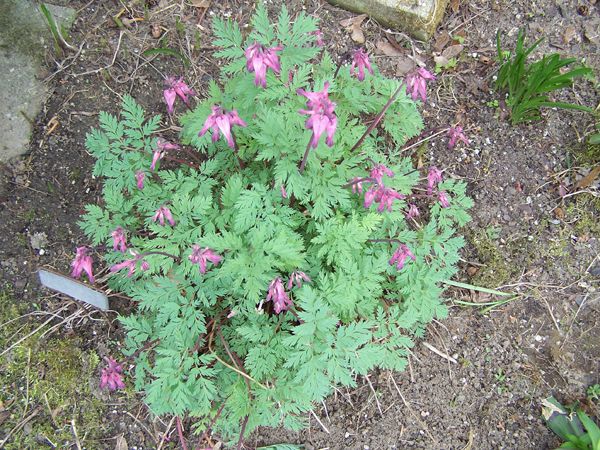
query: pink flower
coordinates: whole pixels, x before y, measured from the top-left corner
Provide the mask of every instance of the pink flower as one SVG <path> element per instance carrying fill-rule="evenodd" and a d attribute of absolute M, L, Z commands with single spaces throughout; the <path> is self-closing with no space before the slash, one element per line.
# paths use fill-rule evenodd
<path fill-rule="evenodd" d="M 363 190 L 363 186 L 362 185 L 364 181 L 365 180 L 358 177 L 356 177 L 351 180 L 352 192 L 355 193 L 362 194 Z"/>
<path fill-rule="evenodd" d="M 125 385 L 122 379 L 122 366 L 113 359 L 109 357 L 106 357 L 107 367 L 102 369 L 100 389 L 107 388 L 112 391 L 119 389 L 124 389 Z"/>
<path fill-rule="evenodd" d="M 255 73 L 255 85 L 266 88 L 266 76 L 267 68 L 271 68 L 278 75 L 281 69 L 277 51 L 281 51 L 284 47 L 278 46 L 267 49 L 256 42 L 245 50 L 245 56 L 247 60 L 247 70 Z"/>
<path fill-rule="evenodd" d="M 157 138 L 157 148 L 153 154 L 153 159 L 150 167 L 153 172 L 155 169 L 156 163 L 164 157 L 166 153 L 166 151 L 180 149 L 179 145 L 171 143 L 161 138 Z"/>
<path fill-rule="evenodd" d="M 413 100 L 420 98 L 425 102 L 427 96 L 426 87 L 427 81 L 434 80 L 436 79 L 435 76 L 425 69 L 420 67 L 419 69 L 408 74 L 406 78 L 407 90 L 411 95 Z"/>
<path fill-rule="evenodd" d="M 199 245 L 193 245 L 191 254 L 188 259 L 194 264 L 198 264 L 199 266 L 200 273 L 205 274 L 207 267 L 207 261 L 209 261 L 216 265 L 222 261 L 223 257 L 217 254 L 213 251 L 207 247 L 201 249 Z"/>
<path fill-rule="evenodd" d="M 274 304 L 274 308 L 276 315 L 288 309 L 293 304 L 285 291 L 281 278 L 278 277 L 272 281 L 269 286 L 266 301 L 272 300 Z"/>
<path fill-rule="evenodd" d="M 449 138 L 448 147 L 450 149 L 454 148 L 454 147 L 458 141 L 462 141 L 466 146 L 470 146 L 470 142 L 463 132 L 463 128 L 457 125 L 457 126 L 449 128 L 448 133 Z"/>
<path fill-rule="evenodd" d="M 416 260 L 415 256 L 405 244 L 401 244 L 395 252 L 389 262 L 390 265 L 396 265 L 398 270 L 402 270 L 407 258 L 411 258 L 414 262 Z"/>
<path fill-rule="evenodd" d="M 165 89 L 163 92 L 164 98 L 167 105 L 168 114 L 172 114 L 174 109 L 174 104 L 177 96 L 179 96 L 184 103 L 189 106 L 189 102 L 188 95 L 193 96 L 197 94 L 184 82 L 182 77 L 177 78 L 173 77 L 167 77 L 165 80 Z"/>
<path fill-rule="evenodd" d="M 372 186 L 365 194 L 364 205 L 365 208 L 369 208 L 373 202 L 380 203 L 376 211 L 380 213 L 387 209 L 388 213 L 392 211 L 392 207 L 394 199 L 405 199 L 406 197 L 392 189 L 381 185 Z"/>
<path fill-rule="evenodd" d="M 414 204 L 409 204 L 409 209 L 406 215 L 406 219 L 412 219 L 421 215 L 416 205 Z"/>
<path fill-rule="evenodd" d="M 302 89 L 297 90 L 298 94 L 304 96 L 308 99 L 307 104 L 307 110 L 299 110 L 300 114 L 310 115 L 305 124 L 306 129 L 312 129 L 313 133 L 312 139 L 310 144 L 312 148 L 316 148 L 321 135 L 325 132 L 327 133 L 326 143 L 329 147 L 333 147 L 333 136 L 336 130 L 337 124 L 337 119 L 334 113 L 335 103 L 331 102 L 328 96 L 329 82 L 325 82 L 323 91 L 314 92 L 308 92 Z"/>
<path fill-rule="evenodd" d="M 430 195 L 432 194 L 433 190 L 437 185 L 438 183 L 442 181 L 442 172 L 434 166 L 432 166 L 429 170 L 427 177 L 428 185 L 427 190 L 427 194 Z"/>
<path fill-rule="evenodd" d="M 450 203 L 446 192 L 444 191 L 440 191 L 438 195 L 438 201 L 439 201 L 442 208 L 446 208 L 450 206 Z"/>
<path fill-rule="evenodd" d="M 156 211 L 154 216 L 153 217 L 152 221 L 154 222 L 158 221 L 162 227 L 165 225 L 165 217 L 171 226 L 175 226 L 175 222 L 169 208 L 163 205 L 158 209 Z"/>
<path fill-rule="evenodd" d="M 287 191 L 286 190 L 283 184 L 280 187 L 281 195 L 283 199 L 287 199 L 288 197 Z"/>
<path fill-rule="evenodd" d="M 370 176 L 372 178 L 379 184 L 383 184 L 383 176 L 384 174 L 391 178 L 392 177 L 394 177 L 394 173 L 388 168 L 385 165 L 381 164 L 377 164 L 371 169 Z"/>
<path fill-rule="evenodd" d="M 128 269 L 127 277 L 130 278 L 135 273 L 136 265 L 140 258 L 138 254 L 133 258 L 116 264 L 110 267 L 110 272 L 115 273 L 120 271 L 124 269 Z"/>
<path fill-rule="evenodd" d="M 150 267 L 148 262 L 144 260 L 142 260 L 142 262 L 140 266 L 141 270 L 145 272 L 146 271 L 150 268 L 148 267 Z"/>
<path fill-rule="evenodd" d="M 319 47 L 324 47 L 323 34 L 320 30 L 316 30 L 309 33 L 309 35 L 317 36 L 316 37 L 316 46 Z"/>
<path fill-rule="evenodd" d="M 136 182 L 137 186 L 141 191 L 144 187 L 145 173 L 142 171 L 137 171 L 135 174 Z"/>
<path fill-rule="evenodd" d="M 235 143 L 231 131 L 232 126 L 235 125 L 246 127 L 247 125 L 239 116 L 236 110 L 233 110 L 229 112 L 224 111 L 220 106 L 216 105 L 212 107 L 212 111 L 206 120 L 203 127 L 199 133 L 199 136 L 203 136 L 210 128 L 212 131 L 212 141 L 215 142 L 219 139 L 219 131 L 224 136 L 230 148 L 235 148 Z"/>
<path fill-rule="evenodd" d="M 76 255 L 71 265 L 72 267 L 72 271 L 71 276 L 78 279 L 81 277 L 82 272 L 85 272 L 90 282 L 92 285 L 95 281 L 92 271 L 92 267 L 93 261 L 92 257 L 88 253 L 89 249 L 84 246 L 76 248 Z"/>
<path fill-rule="evenodd" d="M 304 272 L 300 271 L 294 271 L 290 276 L 290 277 L 287 284 L 287 289 L 290 291 L 294 284 L 297 288 L 302 288 L 303 281 L 307 282 L 311 282 L 311 279 Z"/>
<path fill-rule="evenodd" d="M 355 74 L 355 69 L 358 68 L 358 73 L 357 77 L 359 81 L 363 81 L 365 77 L 365 73 L 364 69 L 366 68 L 371 75 L 373 75 L 373 70 L 370 63 L 369 58 L 366 52 L 362 48 L 355 51 L 353 55 L 353 60 L 350 69 L 350 74 L 354 76 Z"/>
<path fill-rule="evenodd" d="M 123 253 L 127 250 L 125 231 L 122 227 L 118 226 L 111 234 L 113 241 L 113 250 L 117 250 Z"/>

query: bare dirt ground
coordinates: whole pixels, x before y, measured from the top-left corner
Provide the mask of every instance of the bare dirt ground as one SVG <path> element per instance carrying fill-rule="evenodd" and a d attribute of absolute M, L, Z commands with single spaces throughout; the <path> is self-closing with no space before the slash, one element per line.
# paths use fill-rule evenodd
<path fill-rule="evenodd" d="M 443 68 L 429 89 L 430 101 L 423 109 L 427 128 L 443 127 L 461 121 L 473 143 L 449 151 L 443 134 L 406 150 L 419 165 L 432 163 L 469 182 L 469 193 L 475 199 L 474 220 L 464 231 L 469 244 L 463 255 L 461 281 L 517 293 L 516 299 L 483 314 L 483 306 L 463 306 L 455 302 L 487 303 L 498 299 L 459 288 L 447 290 L 450 319 L 430 325 L 425 341 L 415 348 L 409 370 L 401 374 L 373 373 L 353 391 L 339 391 L 316 411 L 320 424 L 311 417 L 310 428 L 300 433 L 263 429 L 248 439 L 246 448 L 281 442 L 303 444 L 308 448 L 353 449 L 553 449 L 559 443 L 541 420 L 541 400 L 552 394 L 565 403 L 577 402 L 591 414 L 599 414 L 598 406 L 585 398 L 586 387 L 600 382 L 600 203 L 597 180 L 581 183 L 600 160 L 600 150 L 585 143 L 594 123 L 591 115 L 547 109 L 539 123 L 511 126 L 500 97 L 493 89 L 496 31 L 501 31 L 505 46 L 513 46 L 518 28 L 526 29 L 529 39 L 546 38 L 534 55 L 555 51 L 583 60 L 597 72 L 600 67 L 600 12 L 594 0 L 558 0 L 551 2 L 478 0 L 452 3 L 432 42 L 420 43 L 366 19 L 362 25 L 366 48 L 384 73 L 394 77 L 402 73 L 411 55 L 434 67 L 433 58 L 451 46 L 462 45 L 454 67 Z M 154 418 L 130 385 L 125 392 L 108 394 L 97 389 L 102 356 L 117 354 L 123 337 L 115 315 L 129 310 L 126 300 L 112 297 L 113 312 L 102 314 L 39 289 L 34 271 L 43 264 L 67 273 L 73 252 L 83 237 L 76 223 L 84 205 L 100 200 L 100 182 L 90 176 L 93 160 L 84 147 L 85 134 L 96 125 L 99 111 L 117 112 L 119 97 L 128 92 L 149 111 L 164 113 L 161 84 L 165 75 L 182 74 L 202 96 L 219 63 L 211 57 L 211 17 L 219 15 L 247 23 L 254 6 L 243 1 L 64 1 L 79 11 L 70 41 L 80 50 L 60 59 L 48 54 L 47 78 L 52 94 L 37 121 L 29 155 L 0 169 L 0 235 L 1 309 L 0 347 L 11 350 L 0 358 L 0 437 L 6 448 L 178 448 L 171 418 Z M 356 16 L 319 0 L 287 0 L 291 14 L 304 10 L 320 19 L 328 50 L 340 59 L 358 45 L 339 22 Z M 559 93 L 560 99 L 595 107 L 599 100 L 597 80 L 579 80 L 572 89 Z M 175 48 L 194 63 L 186 69 L 178 58 L 161 55 L 144 56 L 143 51 L 157 47 Z M 175 123 L 164 122 L 165 133 L 176 139 Z M 197 441 L 186 421 L 185 427 L 191 449 Z M 568 194 L 559 196 L 561 182 Z M 268 8 L 278 11 L 275 1 Z"/>

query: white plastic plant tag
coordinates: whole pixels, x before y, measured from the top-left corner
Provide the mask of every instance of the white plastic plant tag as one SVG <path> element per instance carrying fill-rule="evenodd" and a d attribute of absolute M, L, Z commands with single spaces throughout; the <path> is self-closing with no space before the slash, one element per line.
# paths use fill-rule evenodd
<path fill-rule="evenodd" d="M 103 310 L 109 310 L 108 297 L 102 292 L 94 289 L 78 281 L 47 269 L 39 269 L 38 273 L 41 284 L 48 288 L 69 296 L 75 299 L 89 304 Z"/>

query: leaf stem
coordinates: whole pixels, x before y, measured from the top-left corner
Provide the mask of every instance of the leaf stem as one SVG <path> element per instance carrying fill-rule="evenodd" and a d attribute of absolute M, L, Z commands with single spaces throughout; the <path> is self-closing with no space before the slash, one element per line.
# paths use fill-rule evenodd
<path fill-rule="evenodd" d="M 350 150 L 350 154 L 351 153 L 358 148 L 372 131 L 379 123 L 401 90 L 404 85 L 402 82 L 400 85 L 389 99 L 382 109 L 376 117 L 356 143 Z"/>
<path fill-rule="evenodd" d="M 311 136 L 307 145 L 303 158 L 299 167 L 299 171 L 301 175 L 302 174 L 305 168 L 310 150 L 312 138 L 312 136 Z"/>
<path fill-rule="evenodd" d="M 183 450 L 188 450 L 186 442 L 183 436 L 183 433 L 181 421 L 179 417 L 179 415 L 176 419 L 176 422 L 179 439 L 182 449 Z"/>
<path fill-rule="evenodd" d="M 139 259 L 141 259 L 146 256 L 153 255 L 160 255 L 172 258 L 173 259 L 178 263 L 182 262 L 181 261 L 181 258 L 175 255 L 160 251 L 149 251 L 138 255 Z"/>

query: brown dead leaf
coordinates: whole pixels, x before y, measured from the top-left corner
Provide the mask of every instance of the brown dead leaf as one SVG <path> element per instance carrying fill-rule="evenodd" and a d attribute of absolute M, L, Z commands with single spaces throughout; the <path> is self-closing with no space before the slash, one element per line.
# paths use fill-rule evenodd
<path fill-rule="evenodd" d="M 461 0 L 450 0 L 450 6 L 454 14 L 455 12 L 455 14 L 459 11 L 460 1 Z"/>
<path fill-rule="evenodd" d="M 434 61 L 436 64 L 437 65 L 442 66 L 446 66 L 449 64 L 449 60 L 443 56 L 439 55 L 440 56 L 434 56 Z"/>
<path fill-rule="evenodd" d="M 561 207 L 557 207 L 556 209 L 555 207 L 554 213 L 555 217 L 560 220 L 563 220 L 565 216 L 565 212 L 564 211 Z"/>
<path fill-rule="evenodd" d="M 562 36 L 562 39 L 564 44 L 570 44 L 573 39 L 578 38 L 578 34 L 576 29 L 574 26 L 570 25 L 564 29 Z"/>
<path fill-rule="evenodd" d="M 445 31 L 444 31 L 438 35 L 433 46 L 433 50 L 438 53 L 441 53 L 442 51 L 450 41 L 451 38 L 449 33 Z"/>
<path fill-rule="evenodd" d="M 351 18 L 340 21 L 340 25 L 344 27 L 347 31 L 351 33 L 351 39 L 355 42 L 362 44 L 366 41 L 361 27 L 362 22 L 367 18 L 367 14 L 362 14 Z"/>
<path fill-rule="evenodd" d="M 210 0 L 191 0 L 191 4 L 195 7 L 200 8 L 209 8 L 210 6 Z"/>
<path fill-rule="evenodd" d="M 402 52 L 401 52 L 386 40 L 381 40 L 376 43 L 376 50 L 378 54 L 382 54 L 386 56 L 393 57 L 402 56 Z"/>
<path fill-rule="evenodd" d="M 596 179 L 600 174 L 600 166 L 596 166 L 593 170 L 590 171 L 590 173 L 576 183 L 575 188 L 578 189 L 584 189 L 590 186 Z"/>
<path fill-rule="evenodd" d="M 129 447 L 124 435 L 121 435 L 117 437 L 116 441 L 115 450 L 128 450 Z"/>
<path fill-rule="evenodd" d="M 158 39 L 160 38 L 163 32 L 159 24 L 152 24 L 151 29 L 151 33 L 153 37 L 153 38 Z"/>
<path fill-rule="evenodd" d="M 474 276 L 478 271 L 479 270 L 477 267 L 473 266 L 468 266 L 466 270 L 468 275 L 470 276 Z"/>
<path fill-rule="evenodd" d="M 399 56 L 398 61 L 396 68 L 396 76 L 402 77 L 403 76 L 414 69 L 416 66 L 414 62 L 411 58 L 407 57 L 400 57 Z"/>
<path fill-rule="evenodd" d="M 458 44 L 456 45 L 452 45 L 448 47 L 442 52 L 441 56 L 449 60 L 456 57 L 463 51 L 464 47 L 463 45 Z"/>

